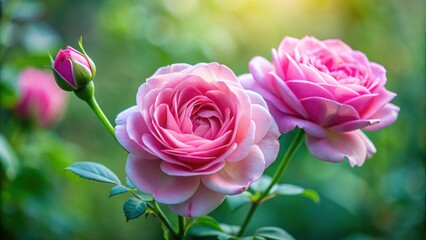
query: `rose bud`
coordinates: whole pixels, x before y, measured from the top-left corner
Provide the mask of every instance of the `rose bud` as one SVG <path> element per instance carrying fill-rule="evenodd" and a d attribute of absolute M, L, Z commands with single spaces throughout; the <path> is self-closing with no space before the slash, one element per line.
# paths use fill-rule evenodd
<path fill-rule="evenodd" d="M 74 91 L 82 88 L 86 86 L 94 77 L 96 73 L 95 63 L 90 59 L 87 55 L 82 47 L 81 41 L 80 39 L 79 44 L 83 51 L 83 54 L 69 46 L 64 50 L 61 49 L 58 53 L 52 65 L 53 72 L 57 83 L 63 90 L 70 91 Z"/>

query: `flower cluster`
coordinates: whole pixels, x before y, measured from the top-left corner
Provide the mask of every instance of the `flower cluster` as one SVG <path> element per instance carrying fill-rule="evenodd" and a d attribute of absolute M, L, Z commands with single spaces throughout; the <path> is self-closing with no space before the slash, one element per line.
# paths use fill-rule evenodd
<path fill-rule="evenodd" d="M 176 64 L 161 68 L 140 86 L 136 98 L 136 104 L 117 115 L 115 129 L 111 126 L 94 99 L 94 85 L 90 82 L 95 74 L 94 64 L 87 55 L 78 52 L 70 47 L 59 53 L 52 67 L 62 89 L 75 91 L 78 97 L 87 101 L 110 132 L 129 153 L 126 166 L 127 176 L 136 188 L 144 193 L 151 194 L 156 201 L 169 205 L 172 211 L 181 216 L 196 217 L 206 215 L 219 206 L 227 195 L 234 195 L 246 191 L 251 183 L 259 179 L 267 167 L 275 161 L 279 150 L 278 137 L 298 127 L 306 133 L 306 144 L 313 156 L 323 161 L 339 162 L 346 158 L 352 166 L 361 166 L 376 150 L 373 144 L 361 130 L 377 130 L 392 124 L 397 118 L 399 108 L 389 102 L 397 95 L 385 89 L 386 77 L 385 70 L 381 65 L 369 61 L 363 53 L 352 49 L 340 40 L 319 40 L 313 37 L 298 39 L 286 37 L 277 49 L 272 51 L 272 63 L 262 57 L 254 57 L 249 64 L 250 73 L 238 77 L 227 67 L 218 63 Z M 273 180 L 261 195 L 252 198 L 254 209 L 262 202 L 283 172 L 287 163 L 282 161 Z M 303 133 L 296 136 L 298 144 L 303 140 Z M 252 214 L 241 228 L 242 234 Z M 293 145 L 289 147 L 294 154 L 295 149 Z"/>

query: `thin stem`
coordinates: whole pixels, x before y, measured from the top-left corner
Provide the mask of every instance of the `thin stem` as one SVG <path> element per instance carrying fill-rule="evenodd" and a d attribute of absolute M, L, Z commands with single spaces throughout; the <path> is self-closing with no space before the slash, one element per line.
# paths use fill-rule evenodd
<path fill-rule="evenodd" d="M 153 201 L 154 205 L 155 211 L 157 215 L 161 220 L 169 231 L 174 239 L 180 239 L 178 234 L 176 233 L 166 216 L 165 216 L 157 202 L 155 200 Z"/>
<path fill-rule="evenodd" d="M 299 129 L 291 144 L 284 155 L 277 169 L 274 174 L 271 182 L 268 186 L 266 190 L 257 198 L 253 200 L 252 205 L 249 211 L 247 216 L 244 221 L 237 236 L 237 237 L 241 237 L 244 233 L 255 212 L 257 208 L 268 195 L 271 190 L 280 179 L 288 166 L 290 161 L 301 144 L 304 138 L 304 130 Z"/>
<path fill-rule="evenodd" d="M 184 217 L 180 216 L 178 216 L 179 234 L 178 232 L 179 239 L 183 239 L 185 230 L 184 227 L 184 219 L 185 221 Z"/>
<path fill-rule="evenodd" d="M 113 138 L 116 139 L 115 132 L 114 128 L 105 115 L 102 111 L 97 102 L 94 96 L 87 101 L 87 103 L 90 107 L 95 113 L 101 121 Z"/>

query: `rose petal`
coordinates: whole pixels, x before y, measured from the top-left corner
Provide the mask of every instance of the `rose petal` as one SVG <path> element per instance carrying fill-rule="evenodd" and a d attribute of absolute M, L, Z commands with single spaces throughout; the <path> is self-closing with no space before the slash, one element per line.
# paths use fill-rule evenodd
<path fill-rule="evenodd" d="M 272 105 L 270 106 L 269 106 L 271 114 L 273 115 L 276 122 L 279 128 L 280 132 L 285 133 L 287 133 L 293 130 L 297 127 L 304 129 L 306 133 L 317 137 L 323 137 L 327 135 L 327 133 L 325 129 L 318 125 L 314 123 L 307 120 L 302 119 L 298 117 L 284 113 L 278 110 Z"/>
<path fill-rule="evenodd" d="M 187 68 L 191 67 L 191 65 L 187 64 L 173 64 L 171 65 L 159 68 L 153 75 L 153 76 L 157 75 L 170 74 L 168 73 L 180 72 Z"/>
<path fill-rule="evenodd" d="M 250 183 L 258 179 L 262 174 L 265 167 L 265 160 L 261 150 L 255 145 L 250 148 L 250 151 L 246 158 L 240 161 L 234 162 L 227 162 L 225 166 L 219 171 L 215 173 L 209 175 L 205 175 L 201 177 L 202 181 L 206 186 L 214 191 L 225 194 L 231 195 L 240 193 L 246 190 Z"/>
<path fill-rule="evenodd" d="M 317 97 L 310 97 L 300 100 L 305 109 L 307 110 L 310 120 L 321 126 L 328 126 L 338 124 L 345 122 L 354 120 L 359 119 L 359 115 L 354 108 L 348 105 L 344 105 L 334 101 L 328 99 Z"/>
<path fill-rule="evenodd" d="M 345 122 L 341 124 L 328 128 L 333 131 L 346 132 L 355 130 L 359 129 L 372 125 L 377 125 L 382 120 L 378 119 L 374 119 L 368 120 L 363 119 L 359 120 L 356 120 Z"/>
<path fill-rule="evenodd" d="M 373 99 L 379 95 L 377 94 L 365 94 L 355 97 L 354 97 L 344 102 L 344 104 L 352 106 L 358 113 L 363 112 L 364 110 Z"/>
<path fill-rule="evenodd" d="M 148 194 L 153 194 L 154 199 L 161 203 L 170 204 L 182 203 L 194 195 L 200 183 L 200 177 L 176 177 L 167 175 L 161 171 L 160 166 L 161 160 L 146 160 L 138 156 L 129 153 L 126 166 L 126 173 L 131 182 L 141 191 Z"/>
<path fill-rule="evenodd" d="M 253 103 L 252 108 L 252 120 L 254 121 L 255 125 L 255 130 L 254 143 L 256 143 L 263 139 L 264 137 L 268 132 L 271 127 L 272 121 L 273 121 L 271 116 L 267 109 L 259 105 Z"/>
<path fill-rule="evenodd" d="M 279 97 L 285 101 L 292 109 L 293 110 L 304 117 L 307 117 L 307 113 L 305 110 L 297 97 L 286 84 L 283 80 L 278 77 L 275 73 L 271 73 L 273 77 L 274 75 L 275 81 L 273 82 L 273 86 L 277 91 L 279 93 Z"/>
<path fill-rule="evenodd" d="M 306 139 L 306 143 L 308 148 L 312 155 L 321 160 L 325 161 L 336 162 L 340 162 L 346 157 L 351 165 L 352 166 L 361 166 L 364 162 L 367 156 L 371 154 L 371 142 L 366 142 L 365 136 L 363 136 L 361 130 L 349 132 L 328 132 L 328 135 L 324 138 L 318 138 L 308 135 L 307 135 Z"/>
<path fill-rule="evenodd" d="M 347 44 L 343 42 L 339 39 L 326 39 L 328 40 L 323 40 L 323 43 L 328 47 L 333 49 L 334 51 L 339 52 L 352 51 L 352 48 L 347 45 Z"/>
<path fill-rule="evenodd" d="M 375 118 L 380 119 L 380 123 L 365 127 L 364 129 L 370 131 L 374 131 L 383 128 L 392 124 L 396 121 L 400 108 L 397 106 L 391 103 L 387 104 L 380 110 L 371 116 L 371 118 Z"/>
<path fill-rule="evenodd" d="M 247 129 L 241 128 L 243 129 L 236 129 L 234 130 L 238 131 L 241 136 L 239 139 L 236 139 L 237 147 L 233 153 L 226 159 L 229 161 L 239 161 L 243 159 L 249 154 L 251 146 L 253 146 L 254 142 L 255 132 L 255 123 L 252 121 L 249 128 Z"/>
<path fill-rule="evenodd" d="M 286 81 L 291 80 L 301 80 L 306 79 L 306 78 L 303 72 L 299 66 L 291 56 L 287 54 L 284 54 L 284 58 L 286 59 L 288 63 L 287 68 L 285 71 L 285 79 Z"/>
<path fill-rule="evenodd" d="M 379 111 L 394 98 L 396 97 L 396 94 L 385 89 L 383 89 L 379 94 L 378 96 L 373 99 L 369 105 L 365 108 L 363 112 L 361 112 L 361 116 L 364 118 L 370 118 L 374 115 Z"/>
<path fill-rule="evenodd" d="M 238 82 L 238 77 L 237 79 L 236 75 L 233 73 L 234 72 L 224 65 L 221 65 L 217 63 L 210 63 L 206 64 L 204 63 L 200 63 L 191 68 L 183 72 L 186 74 L 196 75 L 201 77 L 206 80 L 222 80 Z"/>
<path fill-rule="evenodd" d="M 336 98 L 326 89 L 317 84 L 308 81 L 302 80 L 291 80 L 286 82 L 287 85 L 298 98 L 301 99 L 309 97 L 319 97 L 329 99 L 335 101 L 336 101 Z"/>
<path fill-rule="evenodd" d="M 173 205 L 169 205 L 170 209 L 175 213 L 181 216 L 194 217 L 200 217 L 208 214 L 211 212 L 221 204 L 225 198 L 225 195 L 215 192 L 206 187 L 202 184 L 200 184 L 197 190 L 193 196 L 185 202 L 178 204 Z"/>

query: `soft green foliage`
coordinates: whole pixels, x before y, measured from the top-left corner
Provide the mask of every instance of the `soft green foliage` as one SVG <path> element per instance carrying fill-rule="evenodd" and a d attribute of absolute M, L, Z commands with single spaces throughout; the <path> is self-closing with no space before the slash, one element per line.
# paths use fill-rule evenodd
<path fill-rule="evenodd" d="M 127 221 L 134 219 L 144 214 L 147 209 L 147 207 L 146 203 L 136 198 L 130 198 L 124 203 L 123 208 L 124 213 Z"/>
<path fill-rule="evenodd" d="M 0 135 L 0 162 L 1 166 L 0 168 L 4 171 L 7 178 L 12 179 L 16 176 L 17 168 L 18 160 L 17 162 L 17 157 L 14 151 L 8 142 L 8 141 L 1 133 Z"/>
<path fill-rule="evenodd" d="M 235 211 L 237 210 L 246 204 L 251 202 L 250 198 L 250 194 L 246 192 L 244 192 L 242 193 L 237 195 L 229 196 L 226 198 L 226 202 L 227 202 L 231 211 Z"/>
<path fill-rule="evenodd" d="M 255 232 L 255 236 L 259 236 L 265 238 L 263 239 L 272 240 L 294 240 L 294 238 L 283 229 L 276 227 L 264 227 L 257 229 Z"/>

